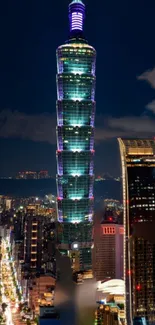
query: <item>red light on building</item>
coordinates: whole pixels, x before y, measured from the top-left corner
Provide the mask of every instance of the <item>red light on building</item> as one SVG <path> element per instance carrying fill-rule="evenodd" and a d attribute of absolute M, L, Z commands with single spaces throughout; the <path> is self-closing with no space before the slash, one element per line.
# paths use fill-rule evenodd
<path fill-rule="evenodd" d="M 139 284 L 137 285 L 136 286 L 136 290 L 139 291 L 141 290 L 141 285 Z"/>
<path fill-rule="evenodd" d="M 127 270 L 127 274 L 130 275 L 131 275 L 131 270 Z"/>
<path fill-rule="evenodd" d="M 113 221 L 113 218 L 111 217 L 108 218 L 109 221 Z"/>

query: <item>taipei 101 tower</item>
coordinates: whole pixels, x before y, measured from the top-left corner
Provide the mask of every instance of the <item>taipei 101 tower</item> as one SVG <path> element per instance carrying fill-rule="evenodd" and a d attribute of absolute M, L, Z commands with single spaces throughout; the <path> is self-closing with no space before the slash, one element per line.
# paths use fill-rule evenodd
<path fill-rule="evenodd" d="M 69 23 L 70 31 L 68 41 L 63 45 L 59 46 L 56 53 L 57 57 L 57 159 L 57 187 L 58 231 L 58 245 L 61 253 L 70 257 L 72 262 L 72 267 L 74 272 L 91 270 L 92 227 L 94 199 L 93 194 L 94 172 L 94 133 L 95 101 L 95 87 L 96 79 L 95 75 L 96 53 L 95 49 L 89 45 L 84 36 L 83 29 L 85 14 L 85 4 L 80 0 L 73 0 L 69 5 Z"/>

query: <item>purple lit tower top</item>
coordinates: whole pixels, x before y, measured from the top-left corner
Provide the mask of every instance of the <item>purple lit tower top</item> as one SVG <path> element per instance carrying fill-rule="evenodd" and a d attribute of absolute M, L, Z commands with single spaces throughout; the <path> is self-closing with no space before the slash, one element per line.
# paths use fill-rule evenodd
<path fill-rule="evenodd" d="M 83 31 L 83 27 L 85 15 L 85 6 L 81 0 L 73 0 L 69 5 L 69 14 L 70 32 L 72 34 L 81 32 L 80 33 L 84 32 Z"/>

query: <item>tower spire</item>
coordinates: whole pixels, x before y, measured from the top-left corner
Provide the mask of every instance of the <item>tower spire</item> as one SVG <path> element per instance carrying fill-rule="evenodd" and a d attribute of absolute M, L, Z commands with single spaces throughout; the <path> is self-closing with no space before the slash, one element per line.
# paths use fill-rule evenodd
<path fill-rule="evenodd" d="M 80 33 L 81 35 L 83 32 L 83 28 L 85 16 L 85 6 L 82 0 L 73 0 L 69 5 L 69 17 L 70 33 L 71 35 L 75 35 Z"/>

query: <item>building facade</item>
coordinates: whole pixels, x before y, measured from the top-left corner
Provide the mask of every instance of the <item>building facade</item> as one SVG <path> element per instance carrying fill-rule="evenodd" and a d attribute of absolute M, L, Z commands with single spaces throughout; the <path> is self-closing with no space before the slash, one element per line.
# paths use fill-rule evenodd
<path fill-rule="evenodd" d="M 118 305 L 114 303 L 110 303 L 104 304 L 101 302 L 99 302 L 99 305 L 95 312 L 95 325 L 124 325 L 125 323 L 124 310 L 124 306 L 122 305 Z"/>
<path fill-rule="evenodd" d="M 94 48 L 87 43 L 83 33 L 83 26 L 85 15 L 85 6 L 81 0 L 73 0 L 69 6 L 69 13 L 70 35 L 69 40 L 63 45 L 58 47 L 56 55 L 57 55 L 57 193 L 58 219 L 60 226 L 58 230 L 60 249 L 64 254 L 68 253 L 71 258 L 76 269 L 89 269 L 91 266 L 91 238 L 94 197 L 93 199 L 94 165 L 93 159 L 94 155 L 94 128 L 95 106 L 95 87 L 96 79 L 95 74 L 96 52 Z"/>
<path fill-rule="evenodd" d="M 62 325 L 62 320 L 61 322 L 60 316 L 56 309 L 54 308 L 56 307 L 47 307 L 49 306 L 43 307 L 45 306 L 40 306 L 40 310 L 39 325 Z"/>
<path fill-rule="evenodd" d="M 120 150 L 122 163 L 123 193 L 124 209 L 124 225 L 125 229 L 124 244 L 124 276 L 126 287 L 126 301 L 125 305 L 127 324 L 135 324 L 138 319 L 145 320 L 145 324 L 155 324 L 155 293 L 154 289 L 155 285 L 155 240 L 153 235 L 155 223 L 155 140 L 139 139 L 119 139 Z"/>
<path fill-rule="evenodd" d="M 111 223 L 94 224 L 93 239 L 94 239 L 93 258 L 93 272 L 95 277 L 97 281 L 102 281 L 108 278 L 115 279 L 123 279 L 123 239 L 124 229 L 123 225 Z"/>
<path fill-rule="evenodd" d="M 33 280 L 32 284 L 29 289 L 29 307 L 36 312 L 34 313 L 38 315 L 39 315 L 40 309 L 41 307 L 45 306 L 46 308 L 49 307 L 54 306 L 54 292 L 56 280 L 52 276 L 48 275 L 43 275 L 39 277 L 38 277 Z"/>
<path fill-rule="evenodd" d="M 35 210 L 31 208 L 30 210 L 28 206 L 24 222 L 24 264 L 25 272 L 30 272 L 35 274 L 38 273 L 56 273 L 55 258 L 55 245 L 56 237 L 55 224 L 51 222 L 51 220 L 48 216 L 40 215 L 36 215 Z"/>

